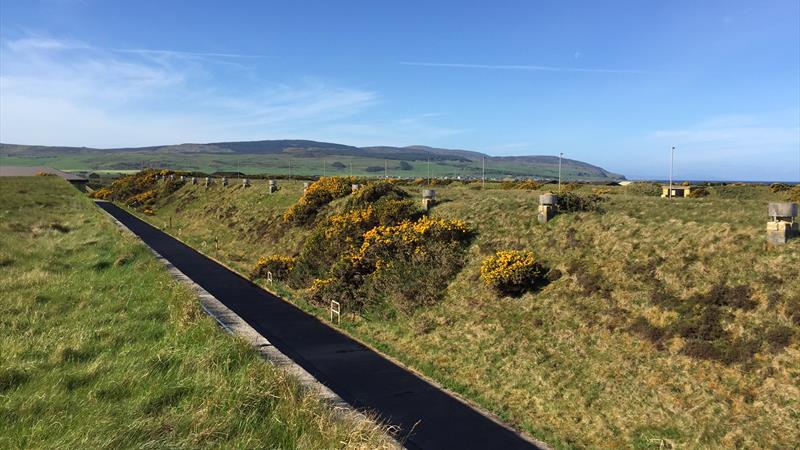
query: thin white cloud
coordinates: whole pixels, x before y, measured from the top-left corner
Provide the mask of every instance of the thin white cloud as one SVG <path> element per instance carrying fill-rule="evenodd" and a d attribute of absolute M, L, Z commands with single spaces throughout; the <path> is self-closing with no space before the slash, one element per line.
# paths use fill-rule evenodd
<path fill-rule="evenodd" d="M 429 124 L 432 116 L 422 115 L 410 122 L 400 119 L 376 119 L 363 116 L 364 112 L 381 101 L 378 92 L 335 84 L 316 78 L 304 78 L 281 82 L 262 79 L 256 69 L 245 71 L 219 62 L 228 59 L 245 63 L 259 55 L 102 48 L 82 42 L 34 36 L 15 40 L 4 40 L 0 49 L 0 141 L 8 143 L 110 147 L 150 145 L 186 142 L 209 142 L 297 137 L 302 138 L 390 144 L 402 139 L 423 142 L 454 131 Z"/>
<path fill-rule="evenodd" d="M 108 50 L 124 53 L 131 53 L 143 55 L 151 55 L 175 57 L 210 57 L 233 58 L 256 59 L 269 57 L 265 55 L 253 54 L 221 53 L 207 52 L 196 52 L 156 49 L 137 49 L 115 48 L 111 48 Z"/>
<path fill-rule="evenodd" d="M 477 69 L 500 70 L 533 71 L 556 72 L 602 73 L 631 74 L 641 74 L 646 72 L 638 70 L 624 70 L 616 69 L 564 67 L 533 65 L 499 65 L 477 64 L 453 63 L 423 62 L 404 61 L 399 63 L 400 65 L 430 67 L 454 68 Z"/>

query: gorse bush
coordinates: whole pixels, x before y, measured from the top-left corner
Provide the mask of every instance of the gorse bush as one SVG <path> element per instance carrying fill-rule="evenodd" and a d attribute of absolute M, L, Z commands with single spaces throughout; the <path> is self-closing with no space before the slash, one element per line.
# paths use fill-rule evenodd
<path fill-rule="evenodd" d="M 693 188 L 692 188 L 687 196 L 689 198 L 700 198 L 707 197 L 709 194 L 708 190 L 703 187 L 695 187 Z"/>
<path fill-rule="evenodd" d="M 90 193 L 90 197 L 96 199 L 104 200 L 108 200 L 112 199 L 113 194 L 112 190 L 106 187 L 104 187 Z"/>
<path fill-rule="evenodd" d="M 582 184 L 572 182 L 574 183 L 567 183 L 562 185 L 561 188 L 560 194 L 572 193 L 573 192 L 579 190 L 582 186 Z"/>
<path fill-rule="evenodd" d="M 175 175 L 175 171 L 165 170 L 157 171 L 153 169 L 148 169 L 126 176 L 114 181 L 109 188 L 102 188 L 90 194 L 92 198 L 121 201 L 129 206 L 148 210 L 152 213 L 153 207 L 157 199 L 168 195 L 178 190 L 185 182 L 168 178 L 171 175 Z M 159 175 L 164 178 L 160 183 L 158 179 Z"/>
<path fill-rule="evenodd" d="M 351 177 L 323 177 L 311 184 L 300 199 L 285 212 L 283 216 L 284 221 L 298 225 L 306 225 L 312 222 L 321 208 L 334 200 L 347 196 L 351 193 L 351 187 L 355 179 Z"/>
<path fill-rule="evenodd" d="M 483 261 L 480 271 L 483 282 L 502 295 L 516 296 L 533 289 L 544 279 L 544 269 L 536 260 L 532 252 L 528 251 L 509 250 L 499 252 Z"/>
<path fill-rule="evenodd" d="M 623 192 L 630 195 L 646 196 L 659 197 L 662 193 L 662 189 L 660 185 L 655 183 L 635 182 L 622 187 Z"/>
<path fill-rule="evenodd" d="M 403 198 L 409 197 L 406 192 L 388 183 L 382 182 L 366 186 L 353 194 L 346 204 L 343 212 L 331 216 L 317 224 L 305 242 L 298 258 L 298 264 L 292 278 L 292 284 L 296 287 L 304 286 L 313 279 L 324 277 L 331 267 L 342 255 L 355 252 L 363 243 L 364 235 L 368 230 L 380 225 L 392 225 L 408 220 L 416 220 L 422 213 L 415 202 Z"/>
<path fill-rule="evenodd" d="M 796 185 L 790 192 L 788 197 L 789 201 L 800 202 L 800 185 Z"/>
<path fill-rule="evenodd" d="M 461 267 L 463 252 L 474 233 L 465 223 L 458 220 L 436 219 L 424 216 L 415 221 L 407 220 L 397 225 L 374 227 L 365 233 L 360 248 L 342 257 L 335 263 L 326 277 L 327 282 L 313 286 L 310 295 L 312 301 L 326 304 L 331 300 L 337 300 L 353 310 L 362 311 L 371 306 L 382 305 L 404 310 L 431 303 L 439 298 L 448 281 Z"/>
<path fill-rule="evenodd" d="M 501 183 L 501 188 L 508 190 L 514 189 L 529 190 L 537 190 L 541 188 L 542 184 L 538 182 L 531 180 L 527 180 L 523 181 L 505 181 Z"/>
<path fill-rule="evenodd" d="M 601 203 L 607 200 L 607 198 L 597 194 L 579 195 L 573 192 L 563 192 L 558 195 L 558 210 L 561 212 L 596 212 L 601 211 Z"/>
<path fill-rule="evenodd" d="M 275 255 L 267 257 L 260 257 L 253 270 L 251 276 L 252 279 L 266 278 L 268 273 L 271 273 L 273 278 L 281 280 L 287 279 L 295 265 L 295 259 L 289 256 Z"/>
<path fill-rule="evenodd" d="M 788 191 L 792 188 L 787 184 L 783 183 L 774 183 L 770 185 L 770 188 L 771 192 L 776 193 Z"/>
<path fill-rule="evenodd" d="M 404 190 L 389 182 L 377 182 L 368 184 L 354 193 L 348 201 L 348 207 L 353 207 L 362 206 L 373 203 L 383 198 L 404 199 L 408 198 L 409 194 Z"/>

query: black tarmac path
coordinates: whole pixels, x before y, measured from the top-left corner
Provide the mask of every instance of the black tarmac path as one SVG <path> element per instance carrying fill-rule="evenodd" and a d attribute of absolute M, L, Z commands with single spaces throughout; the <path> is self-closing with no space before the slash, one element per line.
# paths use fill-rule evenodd
<path fill-rule="evenodd" d="M 193 249 L 109 202 L 97 202 L 98 206 L 116 218 L 182 272 L 232 310 L 277 348 L 356 409 L 373 412 L 388 423 L 400 427 L 399 438 L 406 437 L 404 444 L 409 449 L 531 449 L 538 447 L 508 428 L 490 419 L 451 395 L 287 302 L 261 288 Z"/>

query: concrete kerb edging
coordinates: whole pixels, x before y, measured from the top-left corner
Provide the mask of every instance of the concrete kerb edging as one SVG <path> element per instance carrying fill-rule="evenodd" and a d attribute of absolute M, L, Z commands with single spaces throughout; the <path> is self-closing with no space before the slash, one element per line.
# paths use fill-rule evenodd
<path fill-rule="evenodd" d="M 334 392 L 315 378 L 308 372 L 280 351 L 235 313 L 178 269 L 173 264 L 144 242 L 134 233 L 108 212 L 99 208 L 104 213 L 120 228 L 141 242 L 166 268 L 173 277 L 187 285 L 194 291 L 198 298 L 201 308 L 219 324 L 225 331 L 242 339 L 258 352 L 262 358 L 298 379 L 302 386 L 317 395 L 333 407 L 335 415 L 342 418 L 355 418 L 359 420 L 373 421 L 365 415 L 354 408 Z"/>

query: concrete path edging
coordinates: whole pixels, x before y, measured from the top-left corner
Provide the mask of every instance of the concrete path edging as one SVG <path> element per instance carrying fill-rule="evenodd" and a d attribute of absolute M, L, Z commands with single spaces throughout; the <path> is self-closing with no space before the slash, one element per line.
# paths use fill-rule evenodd
<path fill-rule="evenodd" d="M 372 421 L 367 416 L 357 410 L 329 388 L 279 350 L 253 328 L 238 315 L 186 275 L 160 254 L 146 243 L 115 217 L 100 207 L 99 209 L 126 233 L 132 236 L 146 247 L 154 256 L 156 260 L 163 264 L 172 277 L 190 287 L 197 296 L 200 305 L 204 312 L 213 318 L 225 331 L 242 339 L 249 345 L 265 360 L 295 377 L 304 388 L 315 394 L 333 407 L 336 415 L 340 417 Z"/>

